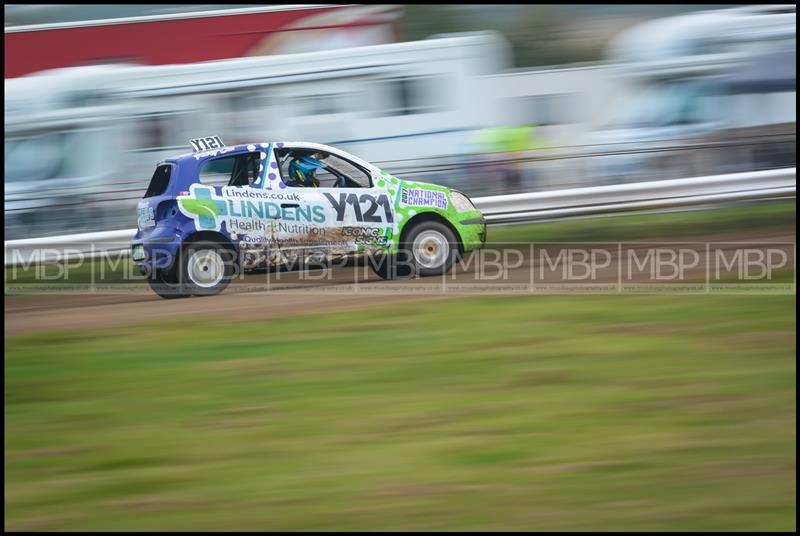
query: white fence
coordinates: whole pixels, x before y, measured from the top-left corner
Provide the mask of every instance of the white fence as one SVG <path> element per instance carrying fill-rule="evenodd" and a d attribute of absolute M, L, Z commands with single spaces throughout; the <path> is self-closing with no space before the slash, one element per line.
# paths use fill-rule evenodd
<path fill-rule="evenodd" d="M 506 223 L 547 219 L 553 219 L 627 211 L 677 207 L 728 201 L 778 198 L 796 196 L 796 168 L 781 169 L 690 178 L 528 193 L 474 198 L 473 202 L 484 214 L 489 223 Z"/>
<path fill-rule="evenodd" d="M 641 210 L 662 209 L 730 201 L 787 198 L 796 196 L 796 168 L 781 169 L 670 180 L 560 190 L 473 198 L 474 205 L 483 212 L 488 223 L 493 224 L 555 219 Z M 122 252 L 129 252 L 129 243 L 136 229 L 112 231 L 5 241 L 5 266 L 36 262 L 65 260 L 78 255 L 84 259 Z"/>

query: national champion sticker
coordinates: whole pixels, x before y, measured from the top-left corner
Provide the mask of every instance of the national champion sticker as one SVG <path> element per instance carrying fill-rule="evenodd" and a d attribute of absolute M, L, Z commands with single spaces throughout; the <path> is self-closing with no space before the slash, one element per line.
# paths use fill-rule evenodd
<path fill-rule="evenodd" d="M 446 210 L 448 207 L 448 200 L 447 196 L 444 192 L 429 190 L 403 188 L 401 194 L 401 203 L 405 205 L 434 207 Z"/>

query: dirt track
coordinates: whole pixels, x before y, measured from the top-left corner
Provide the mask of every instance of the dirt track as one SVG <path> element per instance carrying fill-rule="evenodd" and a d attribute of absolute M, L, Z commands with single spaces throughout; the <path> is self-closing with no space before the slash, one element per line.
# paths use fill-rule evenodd
<path fill-rule="evenodd" d="M 507 272 L 502 274 L 493 254 L 484 258 L 484 272 L 476 271 L 477 263 L 456 269 L 447 276 L 387 282 L 380 279 L 363 266 L 340 267 L 333 270 L 306 273 L 288 272 L 250 275 L 231 284 L 223 294 L 215 297 L 163 300 L 152 293 L 145 283 L 118 285 L 93 290 L 52 292 L 47 294 L 5 297 L 5 335 L 15 335 L 44 330 L 123 325 L 184 317 L 252 320 L 281 317 L 300 312 L 319 312 L 360 308 L 366 305 L 443 299 L 467 295 L 528 295 L 546 293 L 598 293 L 619 292 L 620 285 L 652 282 L 645 270 L 627 272 L 631 266 L 629 251 L 644 253 L 650 245 L 639 243 L 620 247 L 614 242 L 607 246 L 586 244 L 600 249 L 600 268 L 588 284 L 564 284 L 562 269 L 550 270 L 539 249 L 532 251 L 526 247 L 517 254 L 507 250 Z M 795 233 L 773 232 L 731 236 L 718 236 L 671 241 L 672 247 L 695 251 L 701 262 L 686 271 L 679 280 L 661 284 L 686 284 L 688 291 L 696 291 L 704 285 L 706 273 L 706 241 L 723 251 L 742 246 L 752 248 L 760 247 L 783 251 L 794 266 Z M 747 244 L 733 244 L 729 242 L 746 240 Z M 659 238 L 658 245 L 670 242 Z"/>

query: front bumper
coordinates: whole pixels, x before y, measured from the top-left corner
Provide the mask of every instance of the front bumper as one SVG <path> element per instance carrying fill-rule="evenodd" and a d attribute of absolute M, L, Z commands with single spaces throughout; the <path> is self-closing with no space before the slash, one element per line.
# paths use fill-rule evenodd
<path fill-rule="evenodd" d="M 457 227 L 461 237 L 465 252 L 481 248 L 485 245 L 487 238 L 487 227 L 486 220 L 479 211 L 474 215 L 469 215 L 460 219 Z"/>

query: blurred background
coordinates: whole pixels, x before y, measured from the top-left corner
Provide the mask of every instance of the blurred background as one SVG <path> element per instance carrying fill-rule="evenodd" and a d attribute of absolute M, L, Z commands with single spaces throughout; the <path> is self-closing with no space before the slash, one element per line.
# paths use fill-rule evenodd
<path fill-rule="evenodd" d="M 95 262 L 6 265 L 4 383 L 5 530 L 441 530 L 796 531 L 796 270 L 796 206 L 794 189 L 780 200 L 723 202 L 639 213 L 490 226 L 483 261 L 444 277 L 382 283 L 364 266 L 335 267 L 333 278 L 289 270 L 252 274 L 221 296 L 165 301 L 152 293 L 124 252 Z M 472 196 L 639 182 L 796 166 L 796 6 L 684 5 L 13 5 L 5 5 L 5 240 L 134 228 L 138 203 L 159 160 L 191 151 L 190 138 L 218 134 L 226 144 L 303 139 L 337 146 L 406 179 L 450 185 Z M 583 278 L 549 291 L 532 278 L 553 260 L 568 268 L 581 243 L 587 253 L 611 245 L 618 256 L 593 292 Z M 668 247 L 705 255 L 705 264 L 671 279 L 654 271 Z M 647 262 L 623 289 L 623 244 Z M 751 272 L 750 254 L 787 263 Z M 576 215 L 609 199 L 555 207 Z M 745 187 L 771 190 L 753 179 Z"/>
<path fill-rule="evenodd" d="M 448 184 L 474 196 L 684 177 L 794 166 L 796 161 L 796 6 L 674 5 L 646 6 L 326 5 L 12 5 L 5 5 L 5 231 L 9 239 L 135 227 L 135 207 L 158 160 L 189 151 L 188 139 L 202 135 L 219 135 L 227 144 L 285 139 L 313 141 L 338 146 L 404 178 Z"/>

